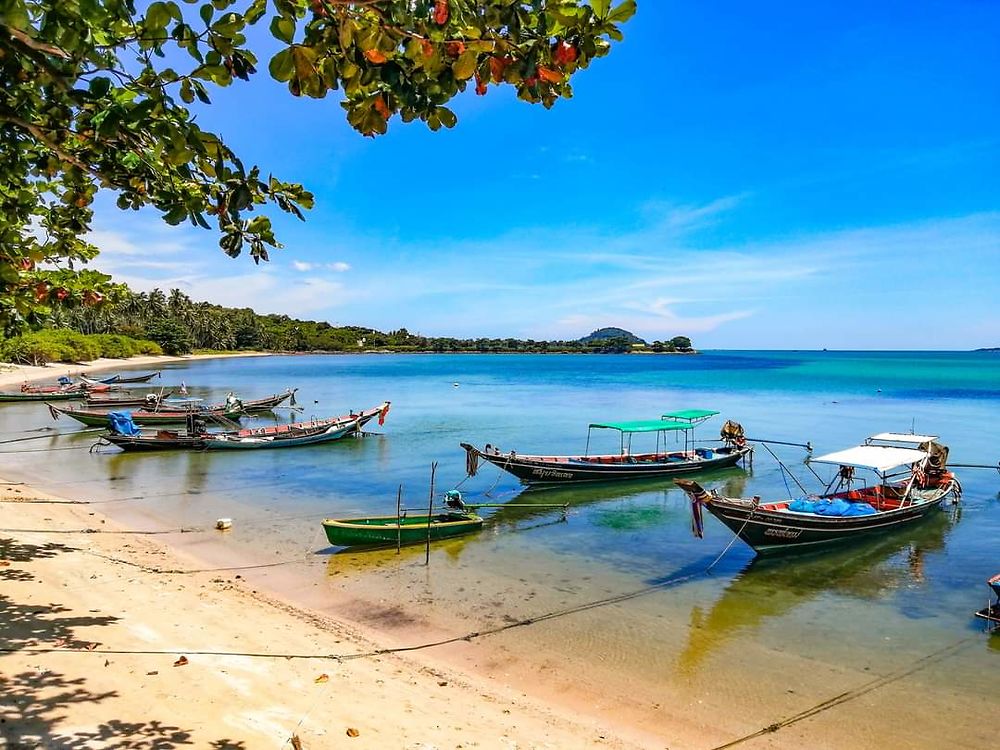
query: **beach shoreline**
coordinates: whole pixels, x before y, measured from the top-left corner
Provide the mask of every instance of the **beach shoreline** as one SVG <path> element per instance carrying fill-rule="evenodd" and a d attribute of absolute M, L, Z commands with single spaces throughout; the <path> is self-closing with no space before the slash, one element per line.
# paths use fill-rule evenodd
<path fill-rule="evenodd" d="M 581 711 L 568 713 L 504 686 L 460 672 L 434 660 L 384 653 L 375 635 L 319 612 L 306 610 L 254 589 L 237 570 L 197 568 L 199 561 L 149 535 L 131 534 L 87 504 L 35 491 L 30 485 L 5 483 L 0 496 L 7 528 L 0 532 L 0 577 L 7 579 L 0 600 L 5 613 L 0 735 L 10 748 L 40 748 L 74 740 L 95 748 L 126 740 L 180 741 L 200 747 L 285 747 L 297 736 L 303 748 L 331 747 L 357 730 L 352 746 L 362 747 L 628 748 L 650 746 L 614 734 Z"/>
<path fill-rule="evenodd" d="M 158 366 L 179 362 L 216 359 L 273 356 L 270 352 L 254 352 L 181 355 L 177 356 L 163 355 L 142 355 L 124 359 L 102 358 L 88 362 L 72 363 L 52 363 L 42 366 L 34 366 L 9 363 L 0 363 L 0 388 L 51 379 L 53 382 L 61 376 L 74 377 L 83 374 L 87 375 L 119 368 L 130 368 L 144 366 L 154 369 Z"/>

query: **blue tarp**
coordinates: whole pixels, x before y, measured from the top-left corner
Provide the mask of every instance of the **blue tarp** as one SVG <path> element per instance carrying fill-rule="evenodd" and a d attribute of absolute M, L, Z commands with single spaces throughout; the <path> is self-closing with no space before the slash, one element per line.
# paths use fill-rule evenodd
<path fill-rule="evenodd" d="M 829 500 L 824 499 L 812 500 L 805 498 L 800 498 L 791 502 L 788 506 L 789 511 L 804 513 L 812 513 L 825 516 L 840 517 L 871 515 L 877 512 L 874 507 L 867 503 L 857 502 L 847 502 L 841 499 Z"/>
<path fill-rule="evenodd" d="M 132 419 L 130 412 L 111 412 L 107 414 L 110 430 L 116 434 L 130 436 L 137 436 L 141 432 Z"/>

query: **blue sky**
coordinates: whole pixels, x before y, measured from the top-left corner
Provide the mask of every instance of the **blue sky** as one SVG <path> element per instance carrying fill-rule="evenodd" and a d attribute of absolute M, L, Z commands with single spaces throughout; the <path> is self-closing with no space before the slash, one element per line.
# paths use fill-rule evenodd
<path fill-rule="evenodd" d="M 335 96 L 321 101 L 295 99 L 264 75 L 214 95 L 215 104 L 198 114 L 202 126 L 220 132 L 247 162 L 306 185 L 318 198 L 305 223 L 277 216 L 278 235 L 285 245 L 266 266 L 224 256 L 209 231 L 163 225 L 152 212 L 121 213 L 107 199 L 99 202 L 93 239 L 104 250 L 94 265 L 141 289 L 179 287 L 197 299 L 346 324 L 459 337 L 577 338 L 602 325 L 621 325 L 650 340 L 688 334 L 700 348 L 811 348 L 930 349 L 1000 346 L 1000 80 L 1000 3 L 989 0 L 776 3 L 639 1 L 639 12 L 624 26 L 626 40 L 574 79 L 575 97 L 545 111 L 492 86 L 486 97 L 462 96 L 452 104 L 460 119 L 455 130 L 432 133 L 422 125 L 392 121 L 388 135 L 372 140 L 351 131 Z"/>

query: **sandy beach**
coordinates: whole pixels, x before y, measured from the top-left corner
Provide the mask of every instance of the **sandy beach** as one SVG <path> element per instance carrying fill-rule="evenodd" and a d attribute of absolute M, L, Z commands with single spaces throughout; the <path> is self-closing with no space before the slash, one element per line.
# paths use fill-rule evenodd
<path fill-rule="evenodd" d="M 2 492 L 3 529 L 0 533 L 0 607 L 3 613 L 2 689 L 0 734 L 7 748 L 103 747 L 320 748 L 340 747 L 483 748 L 637 747 L 577 715 L 562 715 L 519 694 L 499 691 L 466 675 L 427 666 L 397 654 L 378 655 L 379 645 L 364 634 L 331 619 L 296 609 L 249 589 L 236 569 L 194 572 L 194 563 L 157 544 L 154 537 L 125 533 L 84 505 L 38 494 L 27 486 L 5 485 Z"/>
<path fill-rule="evenodd" d="M 26 382 L 42 381 L 55 383 L 60 376 L 72 377 L 80 375 L 106 371 L 124 367 L 148 367 L 151 371 L 166 363 L 203 359 L 271 356 L 266 352 L 240 352 L 219 354 L 198 354 L 182 356 L 138 356 L 127 359 L 113 359 L 103 358 L 83 363 L 54 363 L 44 366 L 32 366 L 8 363 L 0 363 L 0 390 Z"/>

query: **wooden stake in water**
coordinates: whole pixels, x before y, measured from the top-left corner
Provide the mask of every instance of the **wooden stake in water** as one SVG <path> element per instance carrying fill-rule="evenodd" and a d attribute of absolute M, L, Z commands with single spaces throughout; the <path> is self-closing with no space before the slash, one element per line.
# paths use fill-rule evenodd
<path fill-rule="evenodd" d="M 397 554 L 401 554 L 401 506 L 402 484 L 398 487 L 397 498 Z"/>
<path fill-rule="evenodd" d="M 431 466 L 431 475 L 429 495 L 429 500 L 427 524 L 425 560 L 425 566 L 429 566 L 429 554 L 431 535 L 431 527 L 433 507 L 434 493 L 435 478 L 437 462 L 433 462 Z"/>

